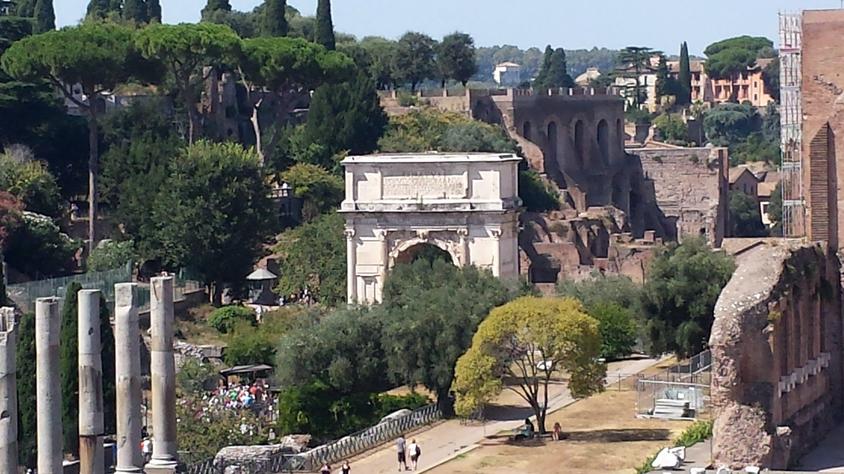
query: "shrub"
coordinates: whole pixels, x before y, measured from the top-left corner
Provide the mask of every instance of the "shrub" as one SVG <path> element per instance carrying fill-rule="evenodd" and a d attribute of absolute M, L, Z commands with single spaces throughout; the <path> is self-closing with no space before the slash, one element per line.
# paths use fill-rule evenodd
<path fill-rule="evenodd" d="M 137 259 L 133 241 L 130 240 L 121 242 L 107 240 L 100 243 L 91 253 L 87 261 L 87 266 L 89 271 L 104 271 L 119 268 L 128 263 L 134 263 Z"/>
<path fill-rule="evenodd" d="M 178 388 L 185 394 L 201 394 L 216 387 L 216 383 L 219 378 L 219 373 L 212 365 L 193 358 L 186 358 L 180 367 L 179 371 L 176 378 Z"/>
<path fill-rule="evenodd" d="M 685 144 L 688 137 L 688 130 L 686 125 L 683 120 L 675 116 L 668 114 L 662 114 L 654 120 L 654 126 L 660 133 L 663 140 L 672 143 Z"/>
<path fill-rule="evenodd" d="M 712 437 L 713 435 L 713 420 L 700 420 L 688 427 L 675 441 L 675 446 L 683 446 L 687 448 Z"/>
<path fill-rule="evenodd" d="M 631 354 L 637 341 L 637 332 L 631 311 L 617 304 L 611 303 L 600 303 L 588 311 L 589 315 L 598 320 L 600 324 L 599 329 L 602 341 L 601 350 L 601 357 L 612 360 L 621 358 Z"/>
<path fill-rule="evenodd" d="M 389 414 L 402 409 L 407 409 L 414 410 L 425 406 L 431 403 L 430 399 L 426 396 L 419 393 L 413 392 L 406 395 L 396 395 L 382 394 L 377 396 L 378 408 L 376 414 L 379 420 Z"/>
<path fill-rule="evenodd" d="M 560 208 L 559 193 L 552 184 L 545 182 L 534 170 L 528 170 L 519 172 L 519 194 L 524 206 L 528 211 L 535 212 L 542 212 L 552 210 L 556 210 Z"/>
<path fill-rule="evenodd" d="M 252 309 L 241 306 L 226 306 L 216 310 L 208 317 L 208 324 L 215 329 L 224 334 L 230 333 L 239 322 L 248 322 L 255 325 L 255 314 Z"/>
<path fill-rule="evenodd" d="M 275 346 L 275 339 L 272 334 L 263 331 L 247 323 L 240 322 L 233 330 L 227 340 L 227 346 L 224 355 L 224 360 L 229 366 L 259 364 L 265 364 L 274 365 L 275 355 L 276 351 Z"/>

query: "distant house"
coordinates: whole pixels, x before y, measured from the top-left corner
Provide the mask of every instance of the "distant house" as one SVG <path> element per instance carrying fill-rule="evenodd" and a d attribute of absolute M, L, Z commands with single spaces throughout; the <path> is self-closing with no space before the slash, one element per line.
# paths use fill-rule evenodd
<path fill-rule="evenodd" d="M 759 179 L 755 175 L 749 168 L 742 166 L 730 168 L 729 173 L 730 192 L 741 192 L 757 200 Z"/>
<path fill-rule="evenodd" d="M 718 104 L 733 101 L 733 97 L 739 103 L 747 101 L 756 107 L 765 107 L 774 101 L 764 83 L 763 74 L 764 68 L 771 63 L 774 59 L 757 59 L 755 66 L 749 67 L 746 71 L 730 78 L 718 79 L 711 78 L 705 71 L 705 61 L 695 60 L 690 62 L 691 80 L 691 98 L 693 102 L 699 101 L 712 104 Z M 676 78 L 679 73 L 679 62 L 671 60 L 668 64 L 671 74 Z"/>
<path fill-rule="evenodd" d="M 518 64 L 510 62 L 505 62 L 497 65 L 493 73 L 494 81 L 500 86 L 518 86 L 521 82 L 521 66 Z"/>
<path fill-rule="evenodd" d="M 598 68 L 594 67 L 589 67 L 584 73 L 580 75 L 575 79 L 575 83 L 579 86 L 584 87 L 588 87 L 593 81 L 598 79 L 602 75 Z"/>

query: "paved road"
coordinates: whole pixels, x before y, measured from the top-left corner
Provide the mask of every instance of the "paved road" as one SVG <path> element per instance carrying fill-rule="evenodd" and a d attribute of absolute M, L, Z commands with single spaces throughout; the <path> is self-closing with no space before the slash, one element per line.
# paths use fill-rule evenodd
<path fill-rule="evenodd" d="M 509 391 L 505 391 L 496 407 L 492 410 L 491 417 L 495 419 L 487 421 L 485 425 L 464 425 L 458 420 L 449 420 L 412 436 L 419 443 L 422 450 L 419 466 L 419 472 L 430 469 L 449 460 L 463 452 L 471 449 L 486 437 L 504 430 L 512 430 L 523 424 L 525 419 L 531 412 L 524 401 L 516 397 Z M 395 447 L 391 443 L 380 449 L 351 462 L 353 472 L 361 474 L 386 474 L 398 471 Z M 655 364 L 657 359 L 639 359 L 608 364 L 607 384 L 611 385 L 618 382 L 620 373 L 625 376 L 638 373 Z M 555 384 L 549 388 L 549 413 L 571 404 L 573 400 L 567 390 L 565 384 Z"/>
<path fill-rule="evenodd" d="M 829 433 L 816 447 L 801 459 L 798 468 L 808 471 L 829 472 L 844 472 L 844 423 Z"/>

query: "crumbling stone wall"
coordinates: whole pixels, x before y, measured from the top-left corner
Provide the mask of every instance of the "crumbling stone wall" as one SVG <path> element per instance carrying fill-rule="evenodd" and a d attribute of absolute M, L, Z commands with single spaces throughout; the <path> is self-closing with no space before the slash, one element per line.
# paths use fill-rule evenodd
<path fill-rule="evenodd" d="M 713 369 L 711 398 L 715 420 L 714 427 L 713 454 L 716 465 L 737 468 L 753 466 L 784 470 L 832 427 L 839 416 L 842 403 L 841 322 L 839 259 L 829 252 L 824 244 L 806 244 L 794 241 L 780 241 L 760 246 L 739 257 L 737 270 L 719 297 L 715 310 L 715 319 L 709 343 L 712 351 Z"/>
<path fill-rule="evenodd" d="M 729 161 L 727 149 L 706 147 L 668 149 L 654 148 L 632 149 L 628 151 L 639 156 L 646 179 L 652 183 L 658 205 L 667 219 L 665 240 L 681 240 L 685 236 L 704 235 L 711 246 L 719 248 L 728 228 L 728 199 L 729 188 L 728 173 Z"/>

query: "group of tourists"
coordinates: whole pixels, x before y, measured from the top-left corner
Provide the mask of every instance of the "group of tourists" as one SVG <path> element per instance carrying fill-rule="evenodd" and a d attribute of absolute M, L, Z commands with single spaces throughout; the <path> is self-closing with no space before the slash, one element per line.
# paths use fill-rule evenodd
<path fill-rule="evenodd" d="M 398 470 L 402 472 L 402 468 L 407 471 L 411 470 L 416 471 L 418 466 L 418 462 L 421 455 L 421 448 L 416 439 L 412 439 L 409 444 L 405 441 L 404 435 L 400 435 L 396 442 L 398 462 Z M 409 455 L 411 465 L 408 465 L 407 459 Z"/>
<path fill-rule="evenodd" d="M 209 406 L 230 409 L 251 409 L 257 412 L 275 405 L 267 383 L 259 381 L 249 384 L 235 384 L 227 386 L 223 385 L 209 395 L 204 397 L 208 402 Z"/>
<path fill-rule="evenodd" d="M 338 473 L 341 474 L 351 474 L 351 467 L 347 459 L 342 464 Z M 320 469 L 320 474 L 332 474 L 332 469 L 331 465 L 325 462 Z"/>

